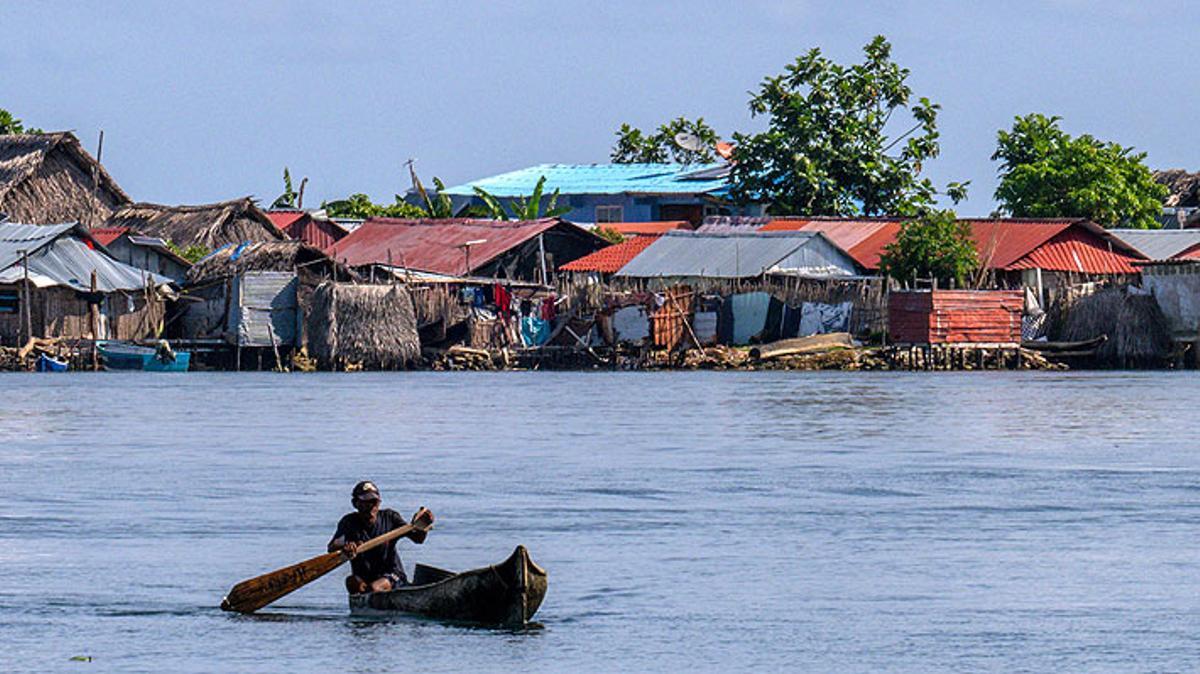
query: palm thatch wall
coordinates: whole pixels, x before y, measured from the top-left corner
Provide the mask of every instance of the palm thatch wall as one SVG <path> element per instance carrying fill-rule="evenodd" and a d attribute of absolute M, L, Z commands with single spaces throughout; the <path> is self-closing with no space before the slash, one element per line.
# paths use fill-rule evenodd
<path fill-rule="evenodd" d="M 400 369 L 416 363 L 420 357 L 420 346 L 412 298 L 407 288 L 401 285 L 356 285 L 327 282 L 318 286 L 312 294 L 306 320 L 306 332 L 309 352 L 324 369 L 338 369 L 355 363 L 369 369 Z"/>
<path fill-rule="evenodd" d="M 204 205 L 169 206 L 145 203 L 132 204 L 117 211 L 107 225 L 111 227 L 127 227 L 139 234 L 163 238 L 182 248 L 197 246 L 213 251 L 224 245 L 252 242 L 280 241 L 286 238 L 254 203 L 250 197 Z"/>
<path fill-rule="evenodd" d="M 44 134 L 20 134 L 0 136 L 0 213 L 6 213 L 11 221 L 34 224 L 53 224 L 78 221 L 90 227 L 102 226 L 118 208 L 128 204 L 130 200 L 103 167 L 85 150 L 73 134 L 64 132 Z"/>
<path fill-rule="evenodd" d="M 1125 288 L 1108 288 L 1075 299 L 1061 309 L 1062 328 L 1059 338 L 1066 341 L 1083 341 L 1106 335 L 1108 338 L 1097 351 L 1096 358 L 1100 363 L 1113 367 L 1159 367 L 1171 354 L 1172 345 L 1171 334 L 1167 319 L 1153 296 L 1127 292 Z"/>
<path fill-rule="evenodd" d="M 249 243 L 244 245 L 232 245 L 226 246 L 196 263 L 188 272 L 188 283 L 198 284 L 213 280 L 232 277 L 247 271 L 292 271 L 301 270 L 317 277 L 331 278 L 335 271 L 339 280 L 347 281 L 357 277 L 349 269 L 335 261 L 322 251 L 300 241 L 287 240 Z"/>

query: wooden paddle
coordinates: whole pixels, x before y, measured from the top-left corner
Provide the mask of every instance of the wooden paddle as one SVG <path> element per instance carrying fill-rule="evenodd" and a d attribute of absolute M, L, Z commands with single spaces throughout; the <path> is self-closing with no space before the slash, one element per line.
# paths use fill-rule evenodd
<path fill-rule="evenodd" d="M 349 559 L 343 551 L 335 551 L 243 581 L 235 585 L 221 602 L 221 609 L 243 613 L 251 613 L 331 572 Z M 422 507 L 414 517 L 413 522 L 366 541 L 356 548 L 357 555 L 415 531 L 427 531 L 433 527 L 427 516 L 428 511 Z"/>

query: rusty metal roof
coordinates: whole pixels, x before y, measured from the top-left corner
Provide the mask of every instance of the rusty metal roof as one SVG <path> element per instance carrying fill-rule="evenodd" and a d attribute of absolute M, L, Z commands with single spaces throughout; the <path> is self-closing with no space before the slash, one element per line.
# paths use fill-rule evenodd
<path fill-rule="evenodd" d="M 615 273 L 627 264 L 643 250 L 654 242 L 658 236 L 636 236 L 621 243 L 610 246 L 573 261 L 561 267 L 563 271 L 584 272 Z"/>
<path fill-rule="evenodd" d="M 479 242 L 470 246 L 471 268 L 479 268 L 506 252 L 548 230 L 561 225 L 587 231 L 557 217 L 528 221 L 500 221 L 477 219 L 400 219 L 379 217 L 369 219 L 353 232 L 334 244 L 327 251 L 332 257 L 353 267 L 368 264 L 386 264 L 390 261 L 391 265 L 444 274 L 463 274 L 466 261 L 464 243 Z"/>

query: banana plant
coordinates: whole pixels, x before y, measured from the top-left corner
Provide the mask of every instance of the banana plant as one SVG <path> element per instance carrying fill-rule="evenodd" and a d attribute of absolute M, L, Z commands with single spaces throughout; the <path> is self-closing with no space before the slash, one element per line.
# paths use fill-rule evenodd
<path fill-rule="evenodd" d="M 431 197 L 417 176 L 411 164 L 409 168 L 412 182 L 424 205 L 424 209 L 428 218 L 441 219 L 454 217 L 452 200 L 445 192 L 445 184 L 437 177 L 432 178 L 437 192 Z M 396 200 L 400 201 L 401 197 L 397 195 Z"/>
<path fill-rule="evenodd" d="M 516 197 L 510 202 L 507 211 L 498 198 L 479 187 L 473 187 L 474 193 L 484 202 L 484 209 L 491 218 L 499 220 L 534 220 L 544 218 L 558 217 L 571 211 L 571 207 L 558 207 L 557 203 L 560 193 L 556 188 L 550 196 L 544 212 L 541 208 L 541 203 L 544 192 L 546 177 L 541 176 L 535 186 L 532 195 L 527 198 L 523 197 Z"/>

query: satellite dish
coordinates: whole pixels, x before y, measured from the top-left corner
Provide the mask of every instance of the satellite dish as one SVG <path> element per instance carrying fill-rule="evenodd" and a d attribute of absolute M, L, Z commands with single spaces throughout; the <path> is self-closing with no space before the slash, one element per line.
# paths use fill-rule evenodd
<path fill-rule="evenodd" d="M 685 132 L 681 132 L 674 135 L 673 139 L 676 144 L 683 149 L 695 152 L 701 151 L 705 149 L 705 143 L 698 135 Z"/>

